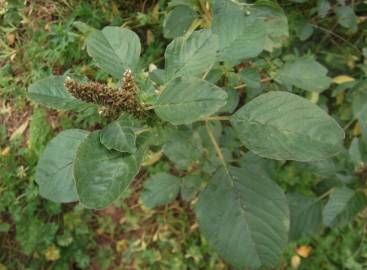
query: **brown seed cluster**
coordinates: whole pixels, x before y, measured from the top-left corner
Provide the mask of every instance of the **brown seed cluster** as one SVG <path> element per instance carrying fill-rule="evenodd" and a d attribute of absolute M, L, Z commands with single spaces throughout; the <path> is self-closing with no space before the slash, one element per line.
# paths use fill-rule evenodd
<path fill-rule="evenodd" d="M 68 78 L 65 81 L 65 86 L 73 96 L 86 102 L 94 103 L 100 106 L 104 115 L 109 118 L 117 116 L 122 112 L 126 112 L 131 114 L 140 119 L 145 117 L 145 113 L 144 109 L 138 100 L 136 83 L 130 70 L 126 70 L 123 75 L 122 80 L 122 85 L 120 89 L 115 89 L 100 83 L 95 82 L 85 83 L 81 83 L 75 80 Z"/>

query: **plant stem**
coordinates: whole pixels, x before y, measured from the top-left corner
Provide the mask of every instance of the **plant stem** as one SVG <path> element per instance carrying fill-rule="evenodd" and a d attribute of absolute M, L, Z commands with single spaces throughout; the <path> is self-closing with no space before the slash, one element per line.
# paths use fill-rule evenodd
<path fill-rule="evenodd" d="M 210 116 L 205 118 L 201 119 L 204 121 L 226 121 L 230 120 L 230 116 Z"/>
<path fill-rule="evenodd" d="M 329 195 L 337 189 L 335 188 L 331 188 L 331 189 L 321 195 L 317 198 L 318 201 L 323 199 Z"/>
<path fill-rule="evenodd" d="M 333 36 L 338 39 L 348 44 L 353 47 L 353 48 L 359 52 L 360 52 L 360 49 L 351 42 L 338 34 L 325 28 L 320 26 L 316 24 L 310 24 L 314 27 L 328 34 Z"/>
<path fill-rule="evenodd" d="M 241 84 L 237 86 L 234 87 L 234 89 L 239 90 L 237 89 L 245 88 L 246 86 L 246 84 L 244 83 L 242 84 Z M 267 78 L 261 79 L 260 82 L 267 82 L 272 80 L 272 78 L 268 77 Z"/>
<path fill-rule="evenodd" d="M 205 80 L 208 74 L 214 65 L 215 64 L 210 65 L 209 67 L 205 72 L 202 78 L 204 80 Z"/>
<path fill-rule="evenodd" d="M 205 121 L 205 126 L 209 137 L 214 147 L 218 157 L 220 160 L 224 168 L 224 169 L 228 175 L 230 175 L 229 172 L 228 167 L 226 163 L 222 152 L 219 145 L 216 140 L 214 135 L 211 129 L 208 124 L 208 121 Z"/>

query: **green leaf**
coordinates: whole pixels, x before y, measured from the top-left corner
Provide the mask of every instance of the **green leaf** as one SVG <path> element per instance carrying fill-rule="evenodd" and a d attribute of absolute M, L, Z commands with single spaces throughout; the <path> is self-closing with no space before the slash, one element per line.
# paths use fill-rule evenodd
<path fill-rule="evenodd" d="M 307 18 L 303 18 L 303 17 L 301 18 L 295 22 L 295 29 L 297 37 L 302 41 L 304 41 L 311 37 L 314 32 L 314 28 L 307 20 Z"/>
<path fill-rule="evenodd" d="M 79 100 L 75 98 L 65 89 L 64 84 L 65 76 L 51 76 L 47 78 L 36 82 L 29 86 L 28 90 L 28 94 L 29 98 L 36 102 L 37 102 L 50 108 L 61 110 L 73 110 L 80 111 L 89 107 L 91 107 L 91 105 Z"/>
<path fill-rule="evenodd" d="M 219 55 L 218 53 L 219 60 L 235 63 L 239 62 L 244 59 L 254 57 L 261 53 L 264 47 L 265 41 L 265 26 L 263 22 L 251 16 L 246 16 L 244 12 L 248 13 L 250 11 L 243 9 L 245 8 L 231 1 L 215 0 L 213 2 L 213 20 L 212 27 L 213 33 L 217 34 L 219 38 Z"/>
<path fill-rule="evenodd" d="M 331 6 L 329 1 L 327 0 L 319 0 L 317 4 L 318 14 L 318 16 L 322 18 L 326 17 L 330 10 Z"/>
<path fill-rule="evenodd" d="M 363 144 L 358 137 L 354 137 L 352 141 L 348 150 L 349 155 L 350 159 L 353 163 L 356 168 L 362 164 L 364 163 L 364 158 L 362 154 L 364 149 L 362 148 Z"/>
<path fill-rule="evenodd" d="M 190 131 L 186 134 L 183 132 L 178 132 L 172 133 L 168 142 L 164 144 L 163 149 L 164 154 L 168 157 L 169 160 L 173 162 L 178 169 L 183 170 L 188 170 L 190 166 L 194 166 L 199 163 L 202 156 L 202 148 L 201 143 L 195 132 L 194 134 Z"/>
<path fill-rule="evenodd" d="M 203 182 L 203 178 L 201 175 L 197 175 L 189 174 L 182 178 L 180 191 L 180 195 L 183 200 L 187 201 L 191 201 L 199 191 L 200 187 Z"/>
<path fill-rule="evenodd" d="M 39 186 L 39 191 L 41 196 L 55 202 L 64 203 L 78 200 L 73 173 L 73 168 L 78 147 L 85 139 L 88 135 L 88 132 L 76 129 L 71 129 L 62 132 L 50 141 L 42 155 L 37 165 L 36 172 L 36 181 Z"/>
<path fill-rule="evenodd" d="M 163 29 L 164 37 L 167 38 L 175 38 L 184 34 L 190 27 L 193 22 L 198 16 L 198 14 L 189 7 L 184 5 L 178 5 L 170 11 L 164 21 L 163 25 Z"/>
<path fill-rule="evenodd" d="M 237 107 L 240 100 L 240 96 L 239 91 L 230 88 L 226 90 L 227 96 L 227 101 L 225 105 L 217 112 L 219 113 L 233 113 Z"/>
<path fill-rule="evenodd" d="M 191 77 L 184 77 L 182 78 L 177 78 L 169 83 L 163 93 L 159 97 L 156 105 L 155 106 L 155 111 L 160 118 L 176 125 L 183 124 L 189 124 L 207 116 L 211 115 L 219 110 L 223 106 L 226 104 L 227 94 L 220 88 L 204 80 Z"/>
<path fill-rule="evenodd" d="M 145 207 L 150 208 L 167 204 L 174 200 L 177 196 L 179 192 L 180 188 L 180 179 L 170 174 L 166 173 L 159 173 L 154 175 L 148 179 L 144 183 L 144 190 L 141 195 L 141 199 Z"/>
<path fill-rule="evenodd" d="M 199 226 L 201 230 L 211 244 L 216 248 L 220 255 L 237 269 L 256 268 L 263 266 L 275 266 L 286 245 L 289 225 L 289 217 L 287 199 L 279 186 L 255 167 L 246 166 L 242 168 L 230 168 L 228 175 L 224 170 L 219 170 L 214 176 L 207 187 L 200 195 L 196 210 Z"/>
<path fill-rule="evenodd" d="M 81 203 L 88 208 L 101 209 L 105 208 L 119 197 L 121 193 L 125 190 L 136 174 L 138 170 L 138 165 L 135 156 L 127 154 L 123 154 L 117 151 L 106 149 L 100 142 L 100 132 L 94 132 L 87 137 L 82 143 L 78 149 L 74 165 L 74 173 L 77 191 Z"/>
<path fill-rule="evenodd" d="M 337 122 L 316 105 L 305 99 L 296 95 L 286 92 L 269 92 L 254 99 L 239 110 L 232 117 L 231 122 L 244 145 L 256 154 L 263 157 L 281 160 L 286 160 L 309 161 L 325 159 L 335 155 L 341 151 L 342 141 L 345 135 L 343 130 L 337 123 Z"/>
<path fill-rule="evenodd" d="M 261 0 L 256 2 L 256 4 L 250 7 L 249 11 L 252 17 L 264 23 L 265 35 L 265 40 L 264 49 L 271 52 L 276 48 L 280 48 L 283 44 L 288 38 L 289 34 L 287 17 L 282 9 L 279 5 L 274 2 L 265 0 Z"/>
<path fill-rule="evenodd" d="M 350 29 L 353 31 L 357 31 L 358 29 L 357 21 L 357 17 L 354 11 L 353 7 L 349 6 L 340 6 L 335 8 L 335 12 L 337 16 L 338 20 L 338 23 L 342 26 Z"/>
<path fill-rule="evenodd" d="M 113 26 L 109 26 L 100 31 L 94 31 L 89 37 L 87 41 L 87 47 L 88 53 L 98 64 L 106 72 L 118 79 L 120 79 L 125 69 L 134 69 L 138 63 L 141 51 L 141 47 L 139 37 L 131 30 Z"/>
<path fill-rule="evenodd" d="M 212 65 L 213 65 L 216 59 L 216 52 L 218 48 L 218 40 L 217 36 L 212 34 L 210 30 L 200 30 L 193 33 L 188 37 L 185 36 L 176 38 L 168 45 L 165 54 L 165 59 L 166 77 L 167 81 L 180 76 L 195 76 L 205 72 Z"/>
<path fill-rule="evenodd" d="M 121 119 L 116 121 L 115 121 L 110 124 L 101 131 L 101 135 L 100 140 L 103 145 L 108 149 L 111 150 L 111 149 L 116 150 L 120 152 L 135 153 L 137 149 L 136 148 L 136 136 L 133 127 L 133 122 L 129 119 Z"/>
<path fill-rule="evenodd" d="M 247 68 L 242 70 L 241 70 L 239 74 L 241 78 L 246 84 L 246 88 L 258 89 L 261 88 L 261 76 L 259 72 L 254 68 Z"/>
<path fill-rule="evenodd" d="M 320 233 L 321 226 L 322 222 L 322 208 L 321 201 L 316 198 L 306 196 L 297 193 L 293 193 L 288 195 L 289 206 L 290 210 L 290 225 L 289 238 L 293 241 L 298 239 L 304 236 L 314 235 Z"/>
<path fill-rule="evenodd" d="M 331 80 L 327 75 L 327 69 L 316 61 L 312 59 L 304 57 L 302 57 L 286 63 L 277 71 L 276 80 L 280 83 L 288 87 L 294 86 L 308 91 L 322 92 L 330 86 Z"/>
<path fill-rule="evenodd" d="M 367 197 L 363 193 L 355 191 L 346 187 L 340 187 L 331 193 L 329 200 L 326 205 L 323 212 L 323 222 L 326 226 L 330 227 L 337 226 L 341 226 L 345 225 L 350 222 L 353 217 L 361 211 L 367 206 Z"/>

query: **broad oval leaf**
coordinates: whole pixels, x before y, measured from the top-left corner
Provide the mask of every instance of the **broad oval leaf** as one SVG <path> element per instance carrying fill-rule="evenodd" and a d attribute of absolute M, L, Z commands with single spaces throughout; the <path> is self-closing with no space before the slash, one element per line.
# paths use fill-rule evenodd
<path fill-rule="evenodd" d="M 145 207 L 149 208 L 153 208 L 157 206 L 168 204 L 176 198 L 179 192 L 180 188 L 180 184 L 181 182 L 179 178 L 170 174 L 162 172 L 154 175 L 148 179 L 144 183 L 144 191 L 142 192 L 140 197 Z"/>
<path fill-rule="evenodd" d="M 345 187 L 340 187 L 331 193 L 329 200 L 325 206 L 323 213 L 323 224 L 329 227 L 346 225 L 354 216 L 364 209 L 367 205 L 367 197 L 363 193 L 355 191 L 349 188 Z"/>
<path fill-rule="evenodd" d="M 106 149 L 100 142 L 100 132 L 94 132 L 87 137 L 82 143 L 78 149 L 74 165 L 74 173 L 77 191 L 80 201 L 84 205 L 89 208 L 98 209 L 102 209 L 106 207 L 118 198 L 123 191 L 125 190 L 136 174 L 138 170 L 138 165 L 134 155 L 124 154 L 117 151 Z"/>
<path fill-rule="evenodd" d="M 217 112 L 222 106 L 226 105 L 227 93 L 220 88 L 204 80 L 192 77 L 183 77 L 181 78 L 177 78 L 169 83 L 163 93 L 159 97 L 156 105 L 155 106 L 155 111 L 159 117 L 176 125 L 183 124 L 189 124 Z"/>
<path fill-rule="evenodd" d="M 76 129 L 71 129 L 62 132 L 52 139 L 41 156 L 36 169 L 36 181 L 39 186 L 39 191 L 41 196 L 55 202 L 62 203 L 72 202 L 78 200 L 73 173 L 73 167 L 78 147 L 85 139 L 88 135 L 88 132 Z"/>
<path fill-rule="evenodd" d="M 263 157 L 282 160 L 312 161 L 325 159 L 335 155 L 341 151 L 342 141 L 344 138 L 344 132 L 334 119 L 316 105 L 305 99 L 296 95 L 286 92 L 269 92 L 254 99 L 239 110 L 232 117 L 231 122 L 244 145 L 256 154 Z"/>
<path fill-rule="evenodd" d="M 88 53 L 98 64 L 103 70 L 116 78 L 120 79 L 125 69 L 134 69 L 137 64 L 138 63 L 141 51 L 141 44 L 138 36 L 131 30 L 118 27 L 109 26 L 100 31 L 94 31 L 89 37 L 87 41 L 87 47 Z"/>
<path fill-rule="evenodd" d="M 335 8 L 335 12 L 338 19 L 338 23 L 342 26 L 346 28 L 350 29 L 354 32 L 358 30 L 358 17 L 355 13 L 355 9 L 351 6 L 342 5 Z"/>
<path fill-rule="evenodd" d="M 62 110 L 74 110 L 79 111 L 92 106 L 75 98 L 65 89 L 64 82 L 65 76 L 51 76 L 47 78 L 36 82 L 30 85 L 28 89 L 28 96 L 34 101 L 44 105 L 50 108 Z"/>
<path fill-rule="evenodd" d="M 279 70 L 276 76 L 276 80 L 282 84 L 288 87 L 295 86 L 301 89 L 309 91 L 321 92 L 329 87 L 331 80 L 327 75 L 327 69 L 316 61 L 312 59 L 303 57 L 304 58 L 298 58 L 293 61 L 288 62 L 283 66 Z"/>
<path fill-rule="evenodd" d="M 225 60 L 236 63 L 244 59 L 254 57 L 261 53 L 265 44 L 265 26 L 263 22 L 252 17 L 246 16 L 244 7 L 232 1 L 214 0 L 213 3 L 213 26 L 212 24 L 213 33 L 217 34 L 219 38 L 219 51 L 218 55 L 220 60 Z"/>
<path fill-rule="evenodd" d="M 133 128 L 131 123 L 119 120 L 121 121 L 115 121 L 108 125 L 101 132 L 100 142 L 108 149 L 112 149 L 120 152 L 135 153 L 136 151 L 136 136 Z"/>
<path fill-rule="evenodd" d="M 164 145 L 162 149 L 164 153 L 171 162 L 180 170 L 189 170 L 193 166 L 199 163 L 202 158 L 203 150 L 200 139 L 194 132 L 194 135 L 190 129 L 188 132 L 179 131 L 171 133 L 168 141 Z"/>
<path fill-rule="evenodd" d="M 280 48 L 283 44 L 288 38 L 289 34 L 288 23 L 287 17 L 284 12 L 280 5 L 275 2 L 277 1 L 259 0 L 253 6 L 249 7 L 249 13 L 252 18 L 263 22 L 265 31 L 265 40 L 264 49 L 271 52 L 276 48 Z"/>
<path fill-rule="evenodd" d="M 218 37 L 209 30 L 200 30 L 194 32 L 188 37 L 185 36 L 174 39 L 168 46 L 165 53 L 165 58 L 166 80 L 168 81 L 174 78 L 182 76 L 193 76 L 198 75 L 206 71 L 216 61 L 216 52 L 218 48 Z"/>
<path fill-rule="evenodd" d="M 238 269 L 253 268 L 258 268 L 262 266 L 275 266 L 287 243 L 289 220 L 288 205 L 285 195 L 279 186 L 255 167 L 244 166 L 243 168 L 230 168 L 228 175 L 224 170 L 219 170 L 205 189 L 200 195 L 196 210 L 199 226 L 208 240 L 217 250 L 222 257 Z"/>
<path fill-rule="evenodd" d="M 189 7 L 184 5 L 178 5 L 171 10 L 165 19 L 163 26 L 164 37 L 167 38 L 175 38 L 184 34 L 190 27 L 193 22 L 198 16 L 198 14 L 193 10 Z"/>
<path fill-rule="evenodd" d="M 321 201 L 316 198 L 312 197 L 305 196 L 301 194 L 296 193 L 292 193 L 287 196 L 289 204 L 290 212 L 290 224 L 289 239 L 293 241 L 305 236 L 318 234 L 320 232 L 322 221 L 322 206 Z"/>

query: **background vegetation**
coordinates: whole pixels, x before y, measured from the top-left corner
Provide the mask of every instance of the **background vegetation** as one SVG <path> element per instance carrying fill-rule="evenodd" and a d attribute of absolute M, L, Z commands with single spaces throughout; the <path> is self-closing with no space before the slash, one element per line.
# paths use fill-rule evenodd
<path fill-rule="evenodd" d="M 167 11 L 168 1 L 106 1 L 81 1 L 71 0 L 0 1 L 0 270 L 13 269 L 229 269 L 201 236 L 189 203 L 179 199 L 167 206 L 151 210 L 144 209 L 138 199 L 142 180 L 151 174 L 168 169 L 173 165 L 162 158 L 155 166 L 142 171 L 124 196 L 112 206 L 102 211 L 89 211 L 75 204 L 59 205 L 38 197 L 38 189 L 34 179 L 35 165 L 47 142 L 60 131 L 71 127 L 97 129 L 104 120 L 87 113 L 79 114 L 58 112 L 30 103 L 26 96 L 26 89 L 30 83 L 52 74 L 61 75 L 73 68 L 73 72 L 108 82 L 108 76 L 97 68 L 87 55 L 84 43 L 91 27 L 99 29 L 106 25 L 127 26 L 137 32 L 142 40 L 144 63 L 161 66 L 164 49 L 169 41 L 163 36 L 162 27 Z M 295 1 L 279 1 L 288 17 L 290 30 L 289 47 L 281 51 L 275 51 L 280 61 L 295 55 L 311 54 L 329 69 L 329 76 L 333 78 L 333 85 L 319 96 L 309 92 L 308 98 L 322 106 L 328 106 L 347 132 L 347 141 L 360 136 L 363 129 L 353 114 L 353 94 L 357 91 L 366 91 L 367 56 L 366 33 L 367 3 L 363 1 Z M 361 213 L 350 225 L 332 229 L 325 229 L 320 236 L 307 237 L 290 244 L 278 269 L 367 269 L 366 213 Z M 293 161 L 274 168 L 276 179 L 286 191 L 307 194 L 316 189 L 324 176 L 316 176 L 305 166 Z M 361 181 L 366 181 L 364 172 L 356 167 L 356 173 L 362 173 Z M 347 5 L 349 9 L 336 12 L 340 5 Z M 248 93 L 256 93 L 258 87 L 253 87 Z M 275 61 L 269 64 L 270 68 L 279 64 Z M 256 77 L 254 83 L 263 84 Z M 263 65 L 267 65 L 265 57 Z"/>

